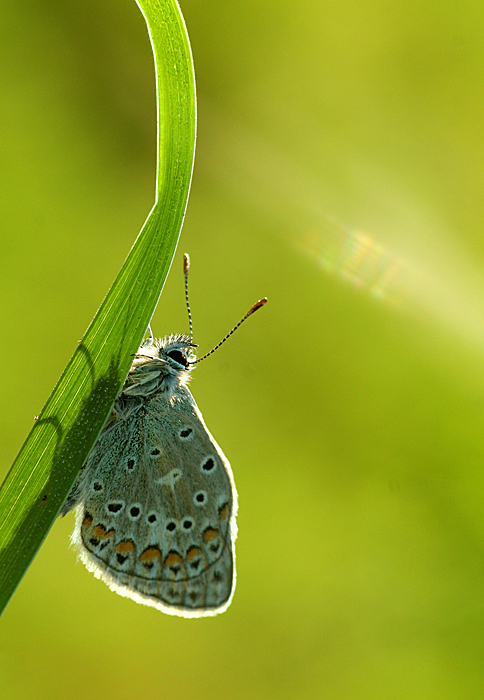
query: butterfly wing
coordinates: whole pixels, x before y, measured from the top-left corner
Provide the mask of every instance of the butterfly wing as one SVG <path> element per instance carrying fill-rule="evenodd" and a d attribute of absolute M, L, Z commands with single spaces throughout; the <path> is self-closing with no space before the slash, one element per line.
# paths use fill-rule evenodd
<path fill-rule="evenodd" d="M 218 614 L 230 605 L 235 583 L 236 492 L 230 465 L 208 430 L 189 390 L 180 384 L 170 396 L 162 392 L 147 397 L 125 418 L 112 424 L 99 439 L 73 492 L 80 501 L 73 540 L 80 547 L 81 557 L 86 566 L 118 593 L 171 614 L 193 617 Z"/>

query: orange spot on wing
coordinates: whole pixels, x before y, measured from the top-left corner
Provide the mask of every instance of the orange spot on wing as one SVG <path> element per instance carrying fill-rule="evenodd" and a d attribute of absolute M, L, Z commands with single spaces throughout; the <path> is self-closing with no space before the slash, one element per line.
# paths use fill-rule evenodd
<path fill-rule="evenodd" d="M 162 555 L 160 549 L 154 546 L 148 548 L 143 552 L 139 558 L 143 562 L 151 562 L 156 559 L 160 560 Z"/>
<path fill-rule="evenodd" d="M 83 522 L 83 526 L 85 529 L 89 529 L 91 527 L 93 520 L 92 516 L 88 513 L 85 513 L 84 519 Z"/>
<path fill-rule="evenodd" d="M 135 550 L 135 546 L 133 542 L 128 540 L 129 541 L 123 541 L 119 542 L 115 549 L 116 552 L 122 553 L 126 553 L 126 554 L 131 552 Z"/>
<path fill-rule="evenodd" d="M 201 551 L 198 547 L 192 546 L 188 551 L 186 557 L 188 561 L 193 561 L 196 557 L 200 555 Z"/>
<path fill-rule="evenodd" d="M 203 532 L 203 537 L 206 542 L 211 542 L 216 539 L 219 535 L 219 531 L 215 529 L 209 528 L 208 528 Z"/>
<path fill-rule="evenodd" d="M 226 521 L 228 516 L 229 508 L 228 502 L 220 508 L 219 512 L 219 516 L 222 521 Z"/>
<path fill-rule="evenodd" d="M 112 529 L 108 531 L 106 531 L 105 527 L 101 524 L 99 524 L 94 527 L 92 534 L 93 534 L 100 539 L 107 539 L 111 537 L 114 533 L 114 529 Z"/>
<path fill-rule="evenodd" d="M 174 552 L 170 552 L 166 558 L 165 563 L 166 566 L 170 567 L 182 563 L 182 558 L 178 553 Z"/>

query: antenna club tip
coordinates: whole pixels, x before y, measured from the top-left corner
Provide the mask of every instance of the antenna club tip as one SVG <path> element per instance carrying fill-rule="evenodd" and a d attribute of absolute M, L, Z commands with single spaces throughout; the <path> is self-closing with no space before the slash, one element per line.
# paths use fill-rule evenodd
<path fill-rule="evenodd" d="M 252 314 L 253 313 L 266 304 L 268 300 L 265 296 L 264 298 L 260 300 L 253 305 L 249 311 L 248 315 Z"/>
<path fill-rule="evenodd" d="M 190 259 L 188 254 L 186 253 L 185 252 L 183 262 L 184 273 L 185 275 L 188 273 L 190 266 Z"/>

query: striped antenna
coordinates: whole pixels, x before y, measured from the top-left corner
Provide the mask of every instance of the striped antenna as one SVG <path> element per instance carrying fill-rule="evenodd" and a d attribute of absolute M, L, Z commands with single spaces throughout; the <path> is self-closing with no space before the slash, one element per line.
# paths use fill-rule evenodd
<path fill-rule="evenodd" d="M 190 260 L 189 255 L 185 253 L 184 256 L 184 266 L 185 292 L 186 304 L 188 313 L 189 321 L 189 330 L 190 342 L 194 341 L 193 340 L 193 336 L 192 319 L 189 301 L 188 290 L 188 276 L 190 265 Z"/>
<path fill-rule="evenodd" d="M 211 355 L 233 334 L 246 319 L 256 311 L 267 303 L 267 298 L 263 298 L 254 304 L 244 316 L 228 334 L 209 352 L 200 358 L 192 362 L 189 362 L 189 364 L 197 364 Z"/>

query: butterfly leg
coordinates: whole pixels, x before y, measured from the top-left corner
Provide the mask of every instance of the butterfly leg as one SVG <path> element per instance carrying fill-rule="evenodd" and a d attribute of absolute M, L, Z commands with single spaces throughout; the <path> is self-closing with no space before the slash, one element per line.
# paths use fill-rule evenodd
<path fill-rule="evenodd" d="M 154 338 L 150 323 L 149 323 L 146 331 L 148 334 L 148 338 L 143 341 L 141 345 L 141 347 L 150 347 L 152 344 L 153 346 Z"/>

